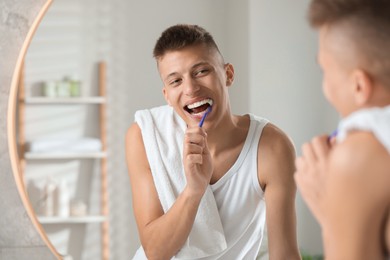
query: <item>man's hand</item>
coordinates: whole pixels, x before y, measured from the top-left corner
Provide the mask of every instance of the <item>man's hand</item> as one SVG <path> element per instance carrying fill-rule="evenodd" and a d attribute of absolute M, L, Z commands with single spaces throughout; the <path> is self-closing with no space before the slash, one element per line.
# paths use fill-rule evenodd
<path fill-rule="evenodd" d="M 328 161 L 331 148 L 331 142 L 334 140 L 329 140 L 328 136 L 320 136 L 312 139 L 311 143 L 305 143 L 302 147 L 302 156 L 297 158 L 295 163 L 296 167 L 295 180 L 303 198 L 314 215 L 321 224 L 324 215 L 323 208 L 323 199 L 326 195 L 327 187 L 327 173 Z"/>
<path fill-rule="evenodd" d="M 205 191 L 210 181 L 213 171 L 213 167 L 212 160 L 207 143 L 207 135 L 205 131 L 201 128 L 197 126 L 187 128 L 184 139 L 183 160 L 184 168 L 186 176 L 187 182 L 187 186 L 191 191 L 191 192 L 203 194 Z"/>

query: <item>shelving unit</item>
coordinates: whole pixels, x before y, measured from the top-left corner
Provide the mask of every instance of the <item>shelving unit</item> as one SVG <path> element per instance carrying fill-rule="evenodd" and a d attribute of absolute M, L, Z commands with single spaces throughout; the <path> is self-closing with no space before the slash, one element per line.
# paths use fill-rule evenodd
<path fill-rule="evenodd" d="M 78 152 L 70 153 L 66 152 L 62 153 L 42 153 L 26 152 L 23 157 L 27 160 L 40 160 L 61 159 L 97 159 L 102 158 L 100 159 L 106 158 L 106 152 L 102 151 L 103 152 Z"/>
<path fill-rule="evenodd" d="M 38 220 L 43 224 L 76 224 L 95 223 L 101 223 L 107 221 L 107 217 L 103 216 L 95 216 L 89 215 L 91 216 L 75 217 L 42 217 L 38 217 Z"/>
<path fill-rule="evenodd" d="M 106 117 L 106 63 L 101 61 L 98 65 L 98 78 L 99 96 L 81 97 L 26 97 L 25 93 L 24 78 L 24 72 L 22 71 L 19 81 L 19 93 L 18 112 L 19 118 L 18 122 L 19 126 L 18 137 L 19 141 L 20 163 L 20 168 L 23 175 L 26 164 L 30 161 L 39 161 L 43 164 L 45 160 L 73 160 L 96 159 L 100 160 L 100 168 L 101 186 L 100 197 L 101 203 L 100 207 L 101 215 L 71 216 L 67 217 L 51 216 L 38 216 L 38 219 L 42 225 L 53 224 L 69 225 L 76 224 L 86 224 L 97 223 L 101 225 L 102 260 L 109 260 L 109 224 L 108 217 L 109 213 L 107 183 L 107 160 Z M 66 151 L 46 152 L 32 152 L 26 151 L 25 128 L 24 123 L 26 107 L 31 105 L 47 105 L 51 106 L 62 105 L 97 105 L 99 109 L 99 124 L 101 147 L 101 151 L 91 152 L 70 152 Z"/>
<path fill-rule="evenodd" d="M 68 97 L 64 98 L 58 97 L 28 97 L 21 101 L 27 104 L 42 104 L 40 105 L 47 104 L 70 104 L 68 105 L 77 104 L 102 104 L 106 103 L 106 98 L 104 97 Z"/>

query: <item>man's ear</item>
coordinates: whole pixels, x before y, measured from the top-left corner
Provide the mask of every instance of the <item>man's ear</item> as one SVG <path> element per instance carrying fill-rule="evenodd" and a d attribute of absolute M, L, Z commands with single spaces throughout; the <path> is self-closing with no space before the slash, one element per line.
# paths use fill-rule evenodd
<path fill-rule="evenodd" d="M 373 90 L 373 83 L 372 79 L 368 73 L 362 70 L 355 70 L 352 75 L 353 79 L 353 90 L 355 101 L 358 106 L 362 106 L 368 103 L 370 98 L 371 98 Z"/>
<path fill-rule="evenodd" d="M 164 97 L 169 106 L 172 106 L 169 100 L 166 89 L 167 88 L 163 87 L 162 90 Z"/>
<path fill-rule="evenodd" d="M 228 63 L 225 64 L 226 78 L 226 84 L 227 86 L 231 86 L 234 80 L 234 68 L 232 64 Z"/>

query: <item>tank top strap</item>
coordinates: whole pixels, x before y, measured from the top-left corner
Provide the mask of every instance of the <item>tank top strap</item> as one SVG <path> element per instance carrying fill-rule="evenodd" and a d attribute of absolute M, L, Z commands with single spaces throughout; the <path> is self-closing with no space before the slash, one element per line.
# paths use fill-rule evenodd
<path fill-rule="evenodd" d="M 251 124 L 255 124 L 255 138 L 259 139 L 263 130 L 263 129 L 269 122 L 269 120 L 265 118 L 257 116 L 253 114 L 249 114 L 250 120 L 251 120 Z"/>
<path fill-rule="evenodd" d="M 253 125 L 253 138 L 248 153 L 248 155 L 249 153 L 251 158 L 247 158 L 251 161 L 257 166 L 258 162 L 257 163 L 258 153 L 258 147 L 262 133 L 264 128 L 269 122 L 269 120 L 252 114 L 249 114 L 251 121 L 251 125 Z M 252 174 L 251 174 L 253 184 L 256 188 L 259 193 L 259 194 L 263 194 L 264 191 L 262 189 L 259 183 L 258 172 L 257 170 L 252 172 L 254 173 Z"/>

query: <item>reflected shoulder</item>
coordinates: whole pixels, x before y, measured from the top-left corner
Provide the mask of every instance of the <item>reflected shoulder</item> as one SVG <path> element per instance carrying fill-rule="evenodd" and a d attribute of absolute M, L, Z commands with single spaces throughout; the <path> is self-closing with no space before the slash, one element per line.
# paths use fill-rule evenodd
<path fill-rule="evenodd" d="M 272 183 L 284 186 L 287 190 L 287 187 L 295 187 L 293 179 L 293 175 L 295 171 L 295 149 L 291 140 L 281 129 L 274 125 L 269 123 L 264 127 L 263 132 L 258 145 L 258 175 L 262 187 L 267 186 Z"/>
<path fill-rule="evenodd" d="M 142 138 L 141 130 L 137 123 L 133 122 L 127 130 L 125 138 L 126 140 L 126 146 L 136 139 L 138 139 L 140 137 Z"/>
<path fill-rule="evenodd" d="M 264 127 L 259 146 L 259 149 L 268 149 L 273 153 L 285 155 L 290 154 L 294 154 L 294 158 L 295 156 L 295 148 L 291 139 L 285 132 L 275 125 L 271 123 L 269 123 Z"/>
<path fill-rule="evenodd" d="M 133 123 L 128 129 L 126 135 L 125 145 L 126 155 L 126 159 L 130 172 L 135 169 L 135 172 L 139 172 L 140 168 L 149 169 L 149 164 L 147 159 L 145 147 L 143 141 L 141 130 L 137 123 Z"/>

